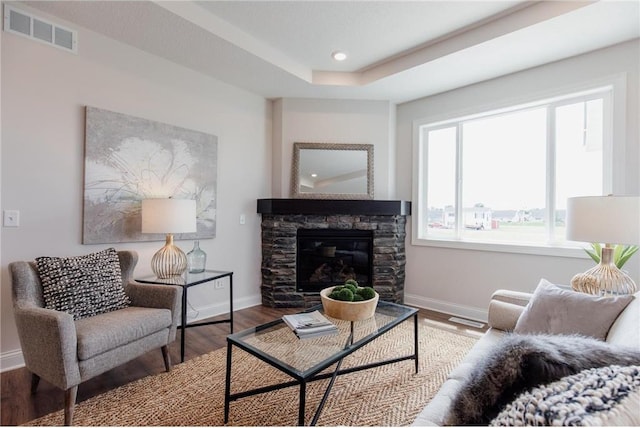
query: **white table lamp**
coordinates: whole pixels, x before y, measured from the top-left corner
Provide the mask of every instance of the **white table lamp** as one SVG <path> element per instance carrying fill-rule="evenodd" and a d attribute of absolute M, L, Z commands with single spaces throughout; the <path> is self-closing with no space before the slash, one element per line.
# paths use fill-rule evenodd
<path fill-rule="evenodd" d="M 614 244 L 640 245 L 640 197 L 634 196 L 590 196 L 570 198 L 567 201 L 567 223 L 566 236 L 568 240 L 595 243 L 605 243 L 601 254 L 600 263 L 595 267 L 581 274 L 575 275 L 571 282 L 574 289 L 585 293 L 602 295 L 633 294 L 637 289 L 636 284 L 627 274 L 618 269 L 614 262 Z"/>
<path fill-rule="evenodd" d="M 146 199 L 142 201 L 142 233 L 166 233 L 166 244 L 152 257 L 151 268 L 158 278 L 164 279 L 183 274 L 187 267 L 187 259 L 185 253 L 179 248 L 173 244 L 173 233 L 189 233 L 197 231 L 196 220 L 196 200 L 169 199 Z"/>

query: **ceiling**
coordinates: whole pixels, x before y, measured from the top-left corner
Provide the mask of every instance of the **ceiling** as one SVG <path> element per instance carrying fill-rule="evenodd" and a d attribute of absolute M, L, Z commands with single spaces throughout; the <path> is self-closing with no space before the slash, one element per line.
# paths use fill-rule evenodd
<path fill-rule="evenodd" d="M 640 37 L 640 0 L 562 1 L 525 1 L 521 0 L 475 1 L 434 0 L 430 1 L 236 1 L 27 1 L 23 3 L 65 20 L 74 25 L 84 27 L 197 71 L 271 99 L 286 97 L 386 100 L 399 103 L 442 92 Z M 337 49 L 348 53 L 347 61 L 335 62 L 330 55 Z"/>

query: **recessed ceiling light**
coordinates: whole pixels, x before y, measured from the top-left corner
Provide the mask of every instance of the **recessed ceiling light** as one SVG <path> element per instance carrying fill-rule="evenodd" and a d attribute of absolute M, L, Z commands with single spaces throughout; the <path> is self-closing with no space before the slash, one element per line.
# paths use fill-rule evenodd
<path fill-rule="evenodd" d="M 332 58 L 337 61 L 342 61 L 346 59 L 347 58 L 347 54 L 344 52 L 340 51 L 336 51 L 332 53 Z"/>
<path fill-rule="evenodd" d="M 312 172 L 311 177 L 316 178 L 318 175 L 319 174 L 313 173 Z"/>

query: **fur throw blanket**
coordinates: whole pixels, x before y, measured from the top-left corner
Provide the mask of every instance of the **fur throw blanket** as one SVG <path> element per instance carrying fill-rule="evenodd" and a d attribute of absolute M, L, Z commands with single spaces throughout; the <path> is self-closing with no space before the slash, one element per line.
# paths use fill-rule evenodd
<path fill-rule="evenodd" d="M 504 407 L 520 394 L 529 390 L 536 386 L 543 385 L 580 372 L 587 369 L 616 365 L 625 366 L 640 365 L 640 351 L 612 345 L 596 339 L 579 336 L 547 335 L 523 335 L 511 334 L 506 336 L 489 356 L 477 366 L 455 397 L 446 421 L 446 425 L 486 425 L 494 419 Z"/>

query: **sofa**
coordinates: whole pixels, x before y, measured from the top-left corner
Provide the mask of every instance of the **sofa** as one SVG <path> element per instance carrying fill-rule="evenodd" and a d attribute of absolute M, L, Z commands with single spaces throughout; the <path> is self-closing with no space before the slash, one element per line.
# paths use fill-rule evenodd
<path fill-rule="evenodd" d="M 416 426 L 440 426 L 450 424 L 450 415 L 461 390 L 466 387 L 477 368 L 504 340 L 515 329 L 518 322 L 534 294 L 507 290 L 498 290 L 492 295 L 488 309 L 488 322 L 489 328 L 486 332 L 478 341 L 463 360 L 449 375 L 435 396 L 419 414 L 412 425 Z M 619 314 L 613 314 L 612 323 L 605 333 L 605 343 L 623 346 L 632 350 L 640 355 L 640 293 L 636 293 L 631 300 Z M 631 420 L 625 420 L 624 425 L 640 425 L 640 401 L 637 395 L 635 399 L 635 406 L 630 413 Z M 598 321 L 586 319 L 585 324 L 592 324 Z M 559 305 L 555 313 L 562 313 L 563 309 Z M 566 288 L 567 293 L 578 293 Z M 571 311 L 567 311 L 566 315 L 571 317 Z M 586 313 L 587 318 L 592 315 Z M 583 296 L 596 297 L 582 294 Z M 564 320 L 565 326 L 568 320 Z"/>

